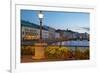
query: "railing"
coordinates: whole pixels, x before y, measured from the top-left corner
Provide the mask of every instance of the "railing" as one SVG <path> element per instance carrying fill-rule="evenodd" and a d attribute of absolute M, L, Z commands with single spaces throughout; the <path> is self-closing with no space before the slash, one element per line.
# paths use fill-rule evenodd
<path fill-rule="evenodd" d="M 73 41 L 78 40 L 82 40 L 80 41 L 84 40 L 88 40 L 89 42 L 89 40 L 85 38 L 81 39 L 75 38 L 70 38 L 66 37 L 68 38 L 62 37 L 64 38 L 50 38 L 42 39 L 42 41 L 48 44 L 56 43 L 57 42 L 70 41 L 75 40 Z M 29 40 L 22 40 L 21 43 L 24 44 L 30 44 L 35 42 L 39 42 L 39 39 L 33 39 Z"/>

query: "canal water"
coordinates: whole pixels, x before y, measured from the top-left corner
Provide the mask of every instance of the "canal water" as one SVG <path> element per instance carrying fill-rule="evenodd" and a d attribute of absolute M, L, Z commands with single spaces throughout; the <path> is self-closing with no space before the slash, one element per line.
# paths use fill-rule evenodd
<path fill-rule="evenodd" d="M 66 41 L 62 42 L 62 45 L 71 46 L 89 46 L 89 41 L 85 40 L 82 41 L 78 40 L 76 41 Z"/>
<path fill-rule="evenodd" d="M 82 50 L 83 52 L 85 49 L 89 49 L 89 41 L 88 40 L 84 40 L 80 41 L 82 40 L 79 40 L 75 41 L 68 41 L 58 42 L 55 44 L 52 45 L 61 45 L 68 48 L 73 50 L 78 49 Z"/>

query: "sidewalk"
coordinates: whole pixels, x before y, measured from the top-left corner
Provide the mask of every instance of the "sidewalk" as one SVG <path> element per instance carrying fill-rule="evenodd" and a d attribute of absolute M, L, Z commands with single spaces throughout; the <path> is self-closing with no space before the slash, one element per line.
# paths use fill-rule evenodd
<path fill-rule="evenodd" d="M 32 59 L 32 56 L 34 55 L 23 55 L 21 58 L 21 63 L 25 63 L 36 62 L 44 62 L 57 61 L 64 61 L 75 60 L 74 58 L 70 58 L 66 60 L 62 59 L 49 59 L 43 58 L 45 59 L 41 59 L 35 60 L 37 59 Z"/>

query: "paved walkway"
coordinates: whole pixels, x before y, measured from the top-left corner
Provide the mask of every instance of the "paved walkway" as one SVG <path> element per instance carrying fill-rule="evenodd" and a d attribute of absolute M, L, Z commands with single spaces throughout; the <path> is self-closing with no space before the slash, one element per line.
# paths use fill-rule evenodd
<path fill-rule="evenodd" d="M 36 62 L 44 62 L 57 61 L 65 61 L 72 60 L 76 60 L 71 58 L 67 60 L 59 59 L 45 59 L 47 58 L 36 60 L 37 59 L 32 59 L 32 55 L 23 55 L 21 58 L 21 63 L 25 63 Z"/>

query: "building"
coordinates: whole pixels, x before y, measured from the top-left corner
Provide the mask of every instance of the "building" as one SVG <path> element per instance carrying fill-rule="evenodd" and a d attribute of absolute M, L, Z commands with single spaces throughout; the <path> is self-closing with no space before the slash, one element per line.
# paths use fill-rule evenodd
<path fill-rule="evenodd" d="M 74 32 L 70 30 L 59 30 L 61 29 L 55 31 L 58 33 L 59 33 L 61 38 L 71 38 L 75 37 L 74 34 Z"/>
<path fill-rule="evenodd" d="M 72 38 L 77 40 L 78 38 L 78 40 L 81 39 L 85 39 L 89 40 L 89 34 L 87 33 L 81 33 L 75 32 L 71 30 L 66 29 L 68 30 L 63 30 L 59 29 L 57 30 L 51 27 L 45 25 L 43 26 L 42 27 L 42 37 L 44 40 L 46 39 L 50 39 L 54 38 L 52 39 L 61 38 Z M 33 23 L 29 23 L 31 22 L 21 20 L 21 33 L 22 35 L 21 36 L 22 40 L 26 40 L 39 39 L 40 37 L 40 25 L 35 24 Z"/>
<path fill-rule="evenodd" d="M 56 32 L 55 33 L 55 38 L 60 38 L 60 33 Z"/>
<path fill-rule="evenodd" d="M 90 40 L 89 39 L 89 34 L 87 33 L 80 33 L 80 39 Z"/>
<path fill-rule="evenodd" d="M 36 24 L 28 22 L 29 21 L 25 21 L 21 20 L 21 33 L 22 35 L 21 36 L 22 40 L 26 40 L 39 39 L 40 37 L 40 26 Z M 42 28 L 42 37 L 43 39 L 48 38 L 49 34 L 48 33 L 48 29 L 47 29 L 43 27 Z"/>
<path fill-rule="evenodd" d="M 48 35 L 49 33 L 48 38 L 50 39 L 54 38 L 54 39 L 59 36 L 59 33 L 56 32 L 56 29 L 53 28 L 45 25 L 46 26 L 42 26 L 47 29 L 48 29 Z"/>
<path fill-rule="evenodd" d="M 83 33 L 75 32 L 71 30 L 67 30 L 69 29 L 65 30 L 56 30 L 57 33 L 59 33 L 61 38 L 70 38 L 78 40 L 82 39 L 83 40 L 89 40 L 89 34 L 87 33 Z"/>

